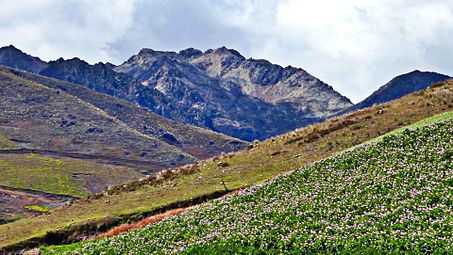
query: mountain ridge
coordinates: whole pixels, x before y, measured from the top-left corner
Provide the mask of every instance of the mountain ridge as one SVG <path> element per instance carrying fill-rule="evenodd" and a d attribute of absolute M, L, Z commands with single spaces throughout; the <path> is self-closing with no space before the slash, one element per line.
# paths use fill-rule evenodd
<path fill-rule="evenodd" d="M 348 112 L 372 106 L 372 105 L 377 104 L 383 103 L 400 98 L 400 97 L 413 92 L 424 89 L 436 83 L 451 79 L 451 77 L 446 75 L 431 71 L 427 71 L 413 70 L 413 71 L 399 75 L 395 77 L 385 84 L 380 87 L 376 90 L 369 96 L 360 102 L 351 107 L 347 110 Z"/>
<path fill-rule="evenodd" d="M 189 48 L 179 52 L 159 51 L 144 48 L 120 65 L 116 66 L 108 63 L 99 63 L 92 65 L 77 58 L 65 60 L 61 58 L 47 63 L 44 68 L 35 73 L 83 85 L 95 91 L 108 94 L 137 104 L 167 118 L 209 129 L 245 140 L 263 139 L 322 120 L 329 115 L 350 106 L 351 102 L 326 84 L 301 69 L 289 67 L 284 68 L 264 60 L 247 59 L 235 50 L 223 47 L 205 51 Z M 212 72 L 219 65 L 211 65 L 212 60 L 225 57 L 228 61 L 219 63 L 222 75 L 216 75 Z M 229 56 L 235 59 L 228 62 Z"/>

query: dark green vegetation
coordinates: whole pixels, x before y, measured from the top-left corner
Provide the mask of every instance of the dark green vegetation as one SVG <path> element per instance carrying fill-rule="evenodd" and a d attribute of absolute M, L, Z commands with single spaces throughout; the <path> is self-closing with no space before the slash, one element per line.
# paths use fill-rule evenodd
<path fill-rule="evenodd" d="M 407 129 L 396 135 L 386 136 L 379 142 L 357 147 L 257 186 L 242 190 L 240 194 L 207 203 L 190 210 L 186 213 L 148 227 L 112 238 L 75 244 L 68 247 L 54 247 L 43 249 L 43 254 L 60 254 L 69 250 L 68 254 L 263 254 L 387 254 L 391 253 L 430 254 L 445 254 L 453 251 L 453 214 L 451 190 L 453 186 L 453 120 L 446 115 L 446 120 L 416 129 Z"/>
<path fill-rule="evenodd" d="M 42 242 L 50 231 L 67 230 L 75 237 L 82 233 L 77 226 L 97 226 L 115 219 L 126 221 L 131 218 L 137 218 L 149 212 L 176 202 L 225 190 L 222 181 L 231 190 L 255 184 L 292 169 L 296 169 L 344 150 L 401 127 L 412 124 L 427 117 L 453 110 L 453 82 L 448 81 L 424 91 L 418 92 L 389 103 L 360 111 L 299 130 L 253 145 L 250 149 L 199 162 L 188 174 L 174 177 L 158 183 L 144 181 L 135 183 L 129 188 L 97 198 L 84 201 L 77 201 L 70 206 L 52 210 L 46 215 L 28 219 L 24 219 L 8 224 L 0 225 L 0 247 L 15 245 L 37 245 L 30 242 L 33 237 Z"/>

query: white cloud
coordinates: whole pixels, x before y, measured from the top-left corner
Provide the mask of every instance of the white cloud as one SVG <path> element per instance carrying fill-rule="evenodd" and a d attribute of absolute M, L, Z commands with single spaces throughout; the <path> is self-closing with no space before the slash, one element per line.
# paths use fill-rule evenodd
<path fill-rule="evenodd" d="M 288 63 L 301 66 L 331 84 L 342 93 L 356 101 L 363 98 L 395 75 L 415 69 L 428 69 L 452 74 L 453 61 L 447 61 L 431 56 L 431 52 L 442 51 L 444 56 L 453 51 L 453 46 L 444 36 L 453 33 L 453 1 L 381 0 L 344 0 L 340 1 L 320 0 L 316 1 L 302 0 L 289 0 L 281 2 L 277 9 L 275 22 L 273 26 L 273 38 L 268 43 L 273 47 L 267 47 L 264 54 L 280 63 Z"/>
<path fill-rule="evenodd" d="M 36 55 L 48 60 L 60 57 L 68 58 L 77 56 L 92 62 L 113 60 L 108 51 L 108 42 L 114 41 L 124 33 L 131 25 L 134 6 L 133 1 L 125 0 L 105 0 L 93 2 L 89 0 L 72 1 L 44 0 L 10 1 L 0 1 L 0 32 L 2 45 L 11 44 L 31 54 Z"/>
<path fill-rule="evenodd" d="M 302 67 L 355 101 L 362 99 L 394 76 L 414 69 L 431 70 L 453 75 L 453 62 L 451 56 L 453 45 L 449 37 L 453 32 L 453 0 L 300 0 L 206 0 L 192 1 L 188 0 L 168 1 L 123 0 L 111 1 L 104 0 L 92 1 L 87 0 L 75 1 L 42 0 L 18 1 L 0 0 L 0 44 L 12 44 L 32 54 L 49 59 L 78 56 L 91 62 L 104 61 L 120 62 L 144 47 L 165 50 L 177 50 L 188 47 L 205 49 L 225 46 L 235 48 L 248 57 L 265 58 L 282 65 L 290 65 Z"/>

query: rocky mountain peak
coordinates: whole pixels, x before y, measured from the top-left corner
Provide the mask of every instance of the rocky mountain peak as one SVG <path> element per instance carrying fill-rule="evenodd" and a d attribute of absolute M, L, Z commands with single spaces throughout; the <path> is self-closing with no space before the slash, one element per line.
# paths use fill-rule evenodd
<path fill-rule="evenodd" d="M 211 49 L 206 51 L 205 54 L 209 54 L 213 53 L 219 55 L 231 55 L 235 56 L 239 58 L 243 58 L 244 60 L 244 56 L 243 56 L 237 51 L 233 49 L 230 49 L 224 46 L 221 47 L 216 49 Z"/>
<path fill-rule="evenodd" d="M 200 50 L 193 48 L 189 48 L 182 50 L 177 53 L 185 58 L 190 58 L 197 57 L 203 54 L 204 53 Z"/>
<path fill-rule="evenodd" d="M 89 63 L 77 57 L 72 57 L 74 58 L 66 59 L 60 58 L 55 61 L 50 61 L 49 64 L 53 64 L 56 63 L 61 64 L 63 63 L 70 66 L 86 66 L 90 65 Z"/>
<path fill-rule="evenodd" d="M 23 52 L 12 45 L 8 46 L 2 47 L 0 49 L 0 64 L 14 68 L 28 71 L 33 72 L 38 72 L 47 67 L 47 63 L 36 57 L 31 56 Z"/>
<path fill-rule="evenodd" d="M 173 57 L 177 56 L 177 53 L 173 51 L 159 51 L 147 48 L 144 48 L 139 51 L 139 52 L 135 57 L 147 58 L 151 57 L 168 56 L 173 56 Z"/>
<path fill-rule="evenodd" d="M 191 60 L 190 62 L 195 65 L 199 68 L 205 71 L 210 75 L 214 77 L 224 76 L 223 75 L 227 70 L 238 67 L 245 59 L 240 53 L 235 50 L 226 48 L 227 47 L 223 47 L 215 49 L 210 49 L 206 51 L 201 55 Z"/>
<path fill-rule="evenodd" d="M 13 45 L 10 45 L 1 47 L 0 46 L 0 50 L 3 51 L 8 50 L 13 51 L 17 51 L 21 53 L 23 53 L 22 51 L 18 49 Z"/>

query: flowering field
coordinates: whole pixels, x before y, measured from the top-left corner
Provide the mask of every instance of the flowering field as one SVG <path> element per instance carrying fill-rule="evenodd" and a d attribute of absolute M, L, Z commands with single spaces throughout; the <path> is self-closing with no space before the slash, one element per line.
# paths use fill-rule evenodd
<path fill-rule="evenodd" d="M 45 254 L 58 254 L 67 251 L 72 254 L 170 254 L 174 253 L 201 254 L 315 254 L 336 253 L 349 254 L 353 253 L 370 254 L 395 253 L 430 254 L 447 254 L 453 252 L 453 119 L 412 130 L 408 129 L 397 135 L 386 136 L 383 140 L 359 147 L 274 179 L 260 186 L 255 186 L 233 196 L 201 205 L 183 214 L 153 225 L 112 238 L 84 242 L 66 246 L 47 247 L 41 250 Z"/>

